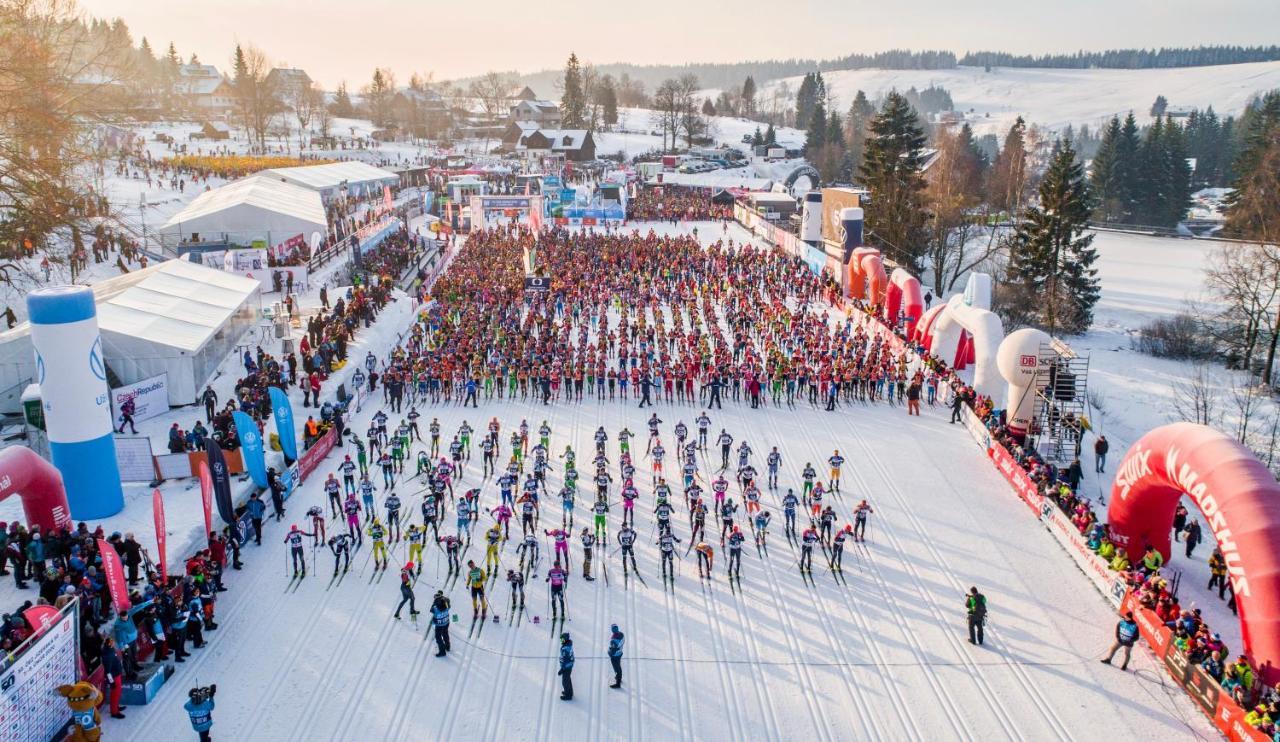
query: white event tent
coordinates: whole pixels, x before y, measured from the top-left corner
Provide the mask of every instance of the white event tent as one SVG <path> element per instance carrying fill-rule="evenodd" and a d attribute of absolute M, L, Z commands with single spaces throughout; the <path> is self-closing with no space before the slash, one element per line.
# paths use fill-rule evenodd
<path fill-rule="evenodd" d="M 203 193 L 170 219 L 159 231 L 165 245 L 174 246 L 184 243 L 227 241 L 233 244 L 248 246 L 256 240 L 264 240 L 269 245 L 275 245 L 302 233 L 309 243 L 314 232 L 324 236 L 327 230 L 326 216 L 320 195 L 313 190 L 261 175 L 254 175 Z"/>
<path fill-rule="evenodd" d="M 260 282 L 183 260 L 169 260 L 94 284 L 104 359 L 113 383 L 126 385 L 164 374 L 170 405 L 191 405 L 219 365 L 232 353 L 247 329 L 257 324 L 261 311 Z M 23 387 L 33 379 L 35 366 L 29 323 L 23 322 L 0 336 L 0 409 L 14 410 Z"/>
<path fill-rule="evenodd" d="M 343 161 L 316 165 L 269 169 L 259 172 L 256 177 L 267 178 L 316 191 L 326 201 L 339 195 L 345 186 L 348 196 L 364 196 L 383 187 L 396 185 L 400 179 L 396 173 L 369 165 L 359 161 Z"/>

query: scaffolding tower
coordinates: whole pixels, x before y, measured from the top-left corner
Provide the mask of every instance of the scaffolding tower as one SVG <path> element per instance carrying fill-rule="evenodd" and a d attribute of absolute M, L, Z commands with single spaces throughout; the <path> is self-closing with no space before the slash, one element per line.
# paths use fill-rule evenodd
<path fill-rule="evenodd" d="M 1050 342 L 1040 346 L 1035 388 L 1037 392 L 1035 426 L 1037 437 L 1037 449 L 1043 458 L 1058 465 L 1068 465 L 1079 456 L 1083 432 L 1089 424 L 1087 386 L 1089 358 L 1075 353 L 1069 346 L 1054 337 Z"/>

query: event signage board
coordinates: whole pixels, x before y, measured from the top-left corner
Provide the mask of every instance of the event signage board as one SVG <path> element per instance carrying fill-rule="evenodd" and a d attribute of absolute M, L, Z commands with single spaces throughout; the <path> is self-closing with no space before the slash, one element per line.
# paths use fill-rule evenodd
<path fill-rule="evenodd" d="M 167 387 L 167 374 L 163 373 L 140 381 L 109 390 L 113 419 L 118 427 L 121 421 L 120 408 L 128 400 L 132 399 L 134 404 L 133 420 L 139 422 L 167 413 L 169 409 L 169 397 Z"/>
<path fill-rule="evenodd" d="M 334 428 L 331 428 L 322 435 L 307 449 L 303 452 L 298 462 L 297 470 L 298 482 L 304 482 L 328 455 L 335 445 L 336 433 Z"/>
<path fill-rule="evenodd" d="M 75 683 L 77 676 L 77 652 L 74 610 L 65 610 L 59 617 L 7 670 L 0 674 L 0 739 L 15 740 L 55 740 L 71 719 L 71 713 L 65 699 L 54 691 L 59 685 Z"/>
<path fill-rule="evenodd" d="M 551 286 L 552 278 L 548 276 L 526 276 L 524 280 L 524 288 L 527 293 L 548 292 Z"/>
<path fill-rule="evenodd" d="M 223 271 L 259 281 L 260 286 L 265 290 L 270 288 L 271 282 L 267 248 L 257 248 L 235 249 L 226 251 L 224 256 Z"/>

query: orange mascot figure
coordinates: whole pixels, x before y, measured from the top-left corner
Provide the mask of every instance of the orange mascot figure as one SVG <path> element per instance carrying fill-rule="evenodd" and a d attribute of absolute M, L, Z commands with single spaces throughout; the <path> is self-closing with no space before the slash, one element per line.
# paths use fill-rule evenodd
<path fill-rule="evenodd" d="M 58 686 L 57 692 L 65 698 L 73 716 L 73 726 L 71 734 L 66 738 L 66 742 L 98 742 L 101 737 L 101 719 L 97 708 L 103 702 L 103 695 L 98 688 L 87 682 L 82 681 L 74 684 Z"/>

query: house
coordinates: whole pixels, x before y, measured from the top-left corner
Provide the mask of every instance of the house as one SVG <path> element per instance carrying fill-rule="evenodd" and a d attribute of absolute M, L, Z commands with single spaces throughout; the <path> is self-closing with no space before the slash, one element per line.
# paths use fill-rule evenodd
<path fill-rule="evenodd" d="M 525 86 L 520 92 L 513 97 L 514 100 L 521 101 L 535 101 L 539 99 L 529 86 Z"/>
<path fill-rule="evenodd" d="M 302 93 L 311 88 L 312 80 L 306 72 L 300 69 L 292 68 L 273 68 L 267 75 L 266 82 L 275 92 L 278 98 L 288 105 L 292 101 L 296 101 Z"/>
<path fill-rule="evenodd" d="M 183 64 L 179 68 L 179 75 L 174 90 L 187 108 L 207 116 L 223 116 L 233 111 L 236 106 L 235 91 L 231 84 L 213 65 L 197 64 Z"/>
<path fill-rule="evenodd" d="M 559 127 L 562 122 L 562 115 L 558 104 L 547 100 L 525 100 L 521 99 L 510 108 L 509 122 L 515 122 L 520 121 L 537 123 L 540 127 L 551 128 Z"/>
<path fill-rule="evenodd" d="M 400 125 L 403 133 L 413 137 L 428 138 L 439 138 L 447 134 L 454 124 L 454 117 L 443 97 L 435 91 L 404 88 L 396 92 L 391 104 L 392 116 Z"/>
<path fill-rule="evenodd" d="M 562 154 L 568 161 L 581 162 L 595 159 L 596 146 L 592 133 L 584 129 L 570 130 L 533 128 L 535 129 L 521 129 L 521 134 L 510 147 L 511 151 L 537 156 L 555 153 Z"/>
<path fill-rule="evenodd" d="M 220 121 L 207 121 L 202 124 L 200 133 L 201 137 L 206 139 L 218 141 L 230 139 L 232 132 L 231 127 L 226 122 Z"/>

